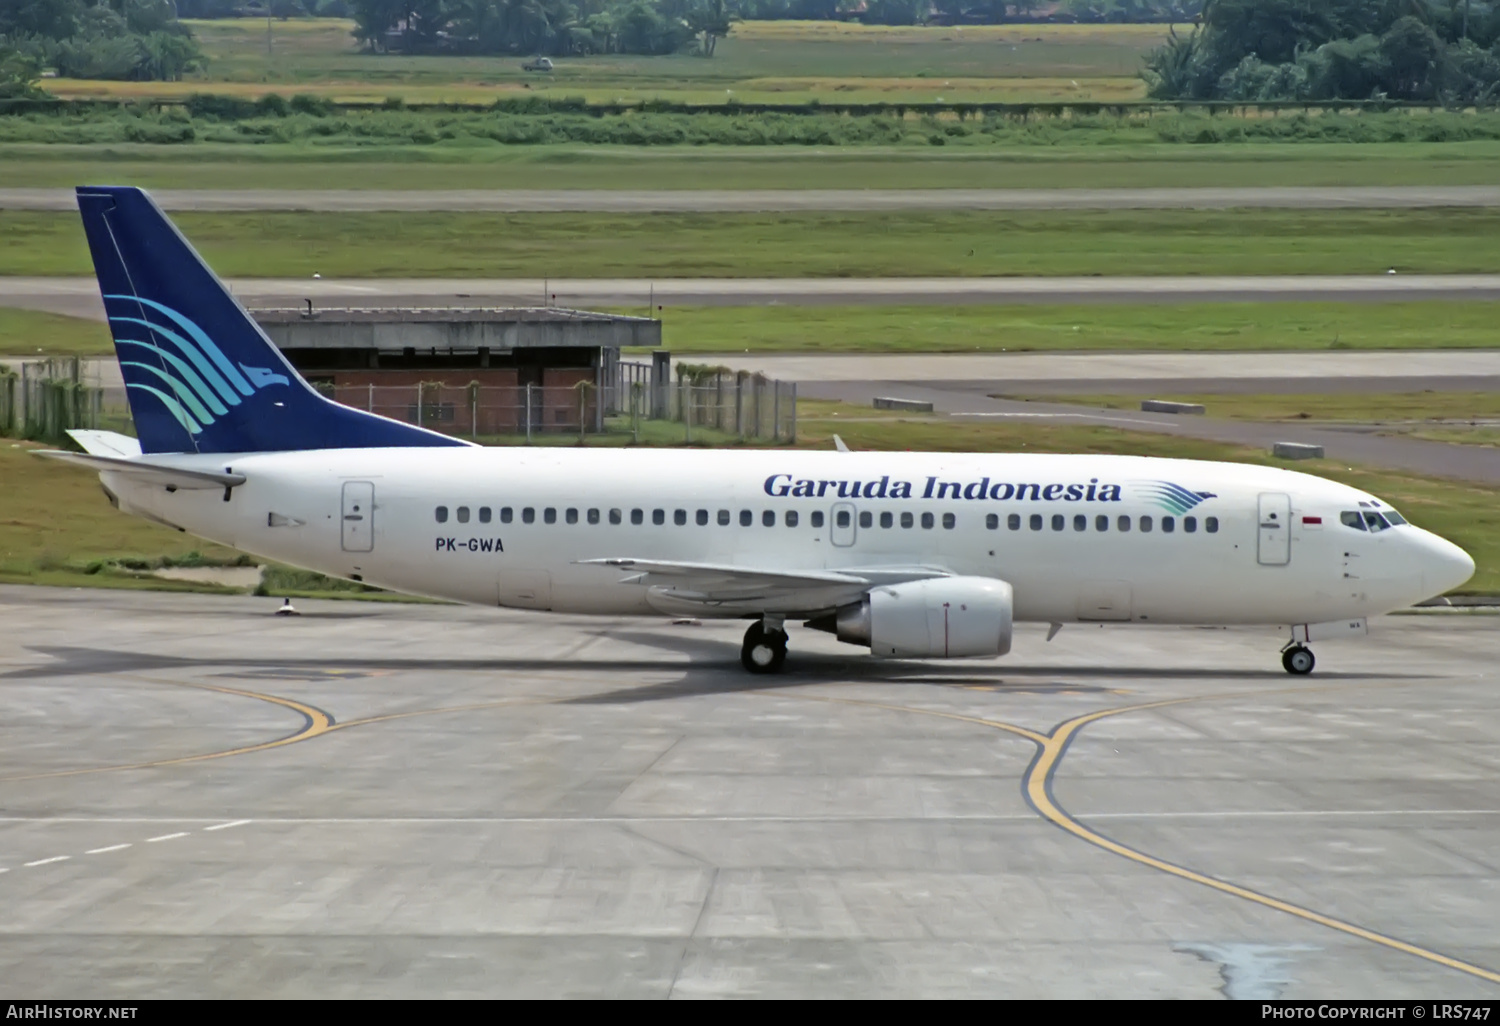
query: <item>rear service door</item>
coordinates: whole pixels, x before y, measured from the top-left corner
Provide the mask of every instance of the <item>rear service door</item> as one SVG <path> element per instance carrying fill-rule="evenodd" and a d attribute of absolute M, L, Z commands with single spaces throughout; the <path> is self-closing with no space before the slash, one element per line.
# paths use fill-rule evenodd
<path fill-rule="evenodd" d="M 1289 563 L 1291 538 L 1290 523 L 1290 499 L 1288 495 L 1279 493 L 1264 493 L 1259 496 L 1258 523 L 1258 562 L 1263 565 L 1285 565 Z"/>
<path fill-rule="evenodd" d="M 831 510 L 831 518 L 830 539 L 833 545 L 843 547 L 853 546 L 857 531 L 855 506 L 851 503 L 835 503 Z"/>
<path fill-rule="evenodd" d="M 342 494 L 342 550 L 352 552 L 368 552 L 373 550 L 373 513 L 374 507 L 373 482 L 344 482 Z"/>

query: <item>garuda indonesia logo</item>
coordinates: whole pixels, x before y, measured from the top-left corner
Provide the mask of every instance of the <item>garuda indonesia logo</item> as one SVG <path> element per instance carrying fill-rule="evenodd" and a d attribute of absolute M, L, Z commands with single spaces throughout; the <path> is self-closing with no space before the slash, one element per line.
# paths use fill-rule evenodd
<path fill-rule="evenodd" d="M 129 302 L 141 316 L 109 316 L 127 389 L 154 395 L 190 434 L 197 434 L 261 389 L 271 385 L 289 385 L 289 378 L 265 368 L 233 363 L 199 326 L 178 312 L 156 302 L 130 295 L 105 295 L 103 299 Z M 147 320 L 147 309 L 161 315 Z"/>
<path fill-rule="evenodd" d="M 1170 513 L 1181 515 L 1191 510 L 1205 500 L 1217 497 L 1212 492 L 1194 492 L 1174 483 L 1165 481 L 1144 481 L 1136 483 L 1136 488 L 1142 497 L 1153 502 Z"/>

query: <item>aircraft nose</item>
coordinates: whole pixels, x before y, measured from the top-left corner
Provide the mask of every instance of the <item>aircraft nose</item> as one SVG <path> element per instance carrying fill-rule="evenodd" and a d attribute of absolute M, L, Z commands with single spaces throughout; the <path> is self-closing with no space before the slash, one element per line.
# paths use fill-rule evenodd
<path fill-rule="evenodd" d="M 1471 578 L 1475 569 L 1475 563 L 1471 556 L 1461 548 L 1436 535 L 1424 532 L 1426 536 L 1423 540 L 1423 578 L 1426 591 L 1432 596 L 1440 595 L 1461 585 Z"/>

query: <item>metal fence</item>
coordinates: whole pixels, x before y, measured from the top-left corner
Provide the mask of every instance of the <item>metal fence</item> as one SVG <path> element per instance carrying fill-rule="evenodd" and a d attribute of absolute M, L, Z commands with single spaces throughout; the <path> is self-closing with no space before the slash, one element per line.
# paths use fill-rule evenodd
<path fill-rule="evenodd" d="M 656 444 L 750 441 L 792 444 L 797 436 L 797 385 L 722 368 L 680 367 L 674 379 L 663 360 L 655 364 L 612 361 L 587 380 L 571 385 L 486 386 L 427 383 L 404 385 L 315 385 L 321 393 L 342 404 L 455 436 L 506 444 L 542 442 L 572 435 L 584 444 L 619 442 L 622 435 Z M 68 428 L 100 428 L 134 433 L 123 387 L 102 387 L 80 375 L 80 360 L 71 358 L 0 366 L 0 434 L 63 444 Z"/>
<path fill-rule="evenodd" d="M 66 430 L 79 428 L 129 429 L 130 417 L 122 402 L 113 402 L 105 389 L 87 384 L 81 380 L 79 358 L 20 362 L 13 370 L 0 366 L 0 435 L 62 444 L 66 439 Z"/>
<path fill-rule="evenodd" d="M 742 440 L 796 441 L 796 385 L 745 374 L 728 374 L 707 382 L 682 379 L 657 386 L 649 365 L 620 364 L 615 379 L 604 387 L 585 381 L 573 386 L 460 386 L 436 383 L 397 386 L 367 385 L 320 385 L 322 393 L 342 404 L 456 436 L 478 439 L 534 442 L 543 436 L 576 435 L 586 444 L 594 437 L 630 434 L 634 440 L 673 441 L 679 424 L 682 442 Z"/>

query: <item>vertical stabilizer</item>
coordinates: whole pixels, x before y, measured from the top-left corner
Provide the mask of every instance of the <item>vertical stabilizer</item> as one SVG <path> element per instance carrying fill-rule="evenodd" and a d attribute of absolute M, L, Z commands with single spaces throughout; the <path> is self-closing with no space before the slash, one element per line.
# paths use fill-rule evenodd
<path fill-rule="evenodd" d="M 340 448 L 455 446 L 470 443 L 331 402 L 306 383 L 145 192 L 135 187 L 79 187 L 77 199 L 143 453 L 191 452 L 229 453 Z"/>

